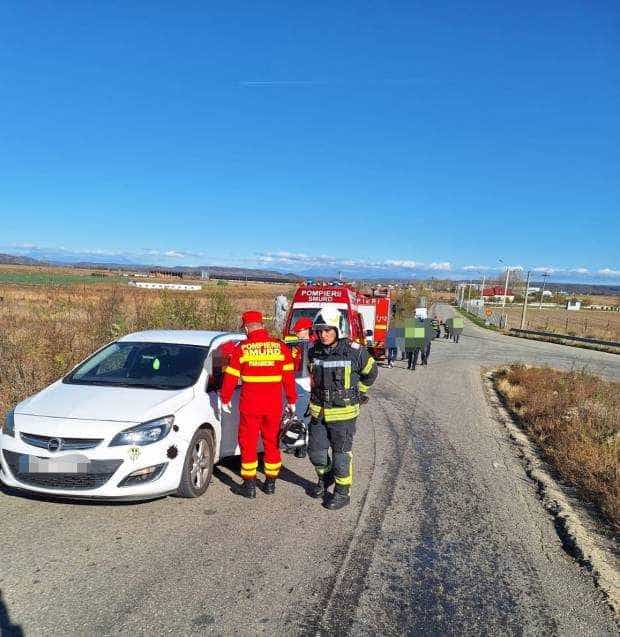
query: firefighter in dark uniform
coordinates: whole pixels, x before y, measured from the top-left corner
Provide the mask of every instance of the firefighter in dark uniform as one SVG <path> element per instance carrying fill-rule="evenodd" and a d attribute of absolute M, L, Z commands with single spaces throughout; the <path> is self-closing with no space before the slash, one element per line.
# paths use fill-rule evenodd
<path fill-rule="evenodd" d="M 311 377 L 311 391 L 309 411 L 311 416 L 308 452 L 318 476 L 318 482 L 310 494 L 316 498 L 325 497 L 324 507 L 337 511 L 350 503 L 350 489 L 352 482 L 352 450 L 357 418 L 360 412 L 360 405 L 368 401 L 367 391 L 377 378 L 378 366 L 366 348 L 344 337 L 344 318 L 337 308 L 326 306 L 316 316 L 313 327 L 319 338 L 310 351 L 309 362 Z M 328 487 L 335 482 L 333 496 L 328 497 Z"/>

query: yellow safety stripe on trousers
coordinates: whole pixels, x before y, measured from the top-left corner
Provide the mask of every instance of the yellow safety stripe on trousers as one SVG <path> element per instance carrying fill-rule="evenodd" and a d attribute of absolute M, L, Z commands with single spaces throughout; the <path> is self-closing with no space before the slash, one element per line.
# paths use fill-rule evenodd
<path fill-rule="evenodd" d="M 375 362 L 374 358 L 370 357 L 367 363 L 363 369 L 362 369 L 360 374 L 365 375 L 369 374 L 373 367 L 375 363 Z"/>
<path fill-rule="evenodd" d="M 315 466 L 315 469 L 318 476 L 321 477 L 330 472 L 332 468 L 332 464 L 330 462 L 330 464 L 323 466 Z"/>
<path fill-rule="evenodd" d="M 281 462 L 275 463 L 269 463 L 265 462 L 264 464 L 264 468 L 266 472 L 269 471 L 276 471 L 280 469 L 282 465 L 282 463 Z"/>
<path fill-rule="evenodd" d="M 369 386 L 366 385 L 361 382 L 358 383 L 358 388 L 361 393 L 367 393 L 369 389 Z"/>
<path fill-rule="evenodd" d="M 225 368 L 224 372 L 230 374 L 234 376 L 239 377 L 241 376 L 241 372 L 235 368 L 229 366 Z"/>
<path fill-rule="evenodd" d="M 239 361 L 242 363 L 245 362 L 266 362 L 283 361 L 285 358 L 283 354 L 272 355 L 266 354 L 245 354 L 240 357 Z"/>
<path fill-rule="evenodd" d="M 353 474 L 353 469 L 352 452 L 346 452 L 349 458 L 349 462 L 348 475 L 345 477 L 340 477 L 336 476 L 335 481 L 337 485 L 346 486 L 351 486 L 352 482 Z"/>
<path fill-rule="evenodd" d="M 282 375 L 272 376 L 251 376 L 241 375 L 241 381 L 249 383 L 273 383 L 282 381 Z"/>
<path fill-rule="evenodd" d="M 250 463 L 241 463 L 241 478 L 250 478 L 255 477 L 257 472 L 258 463 L 259 462 L 255 461 Z"/>
<path fill-rule="evenodd" d="M 360 412 L 360 408 L 358 404 L 345 407 L 324 408 L 318 405 L 311 403 L 310 406 L 310 415 L 315 418 L 319 418 L 322 417 L 325 421 L 330 422 L 349 420 L 356 418 Z"/>

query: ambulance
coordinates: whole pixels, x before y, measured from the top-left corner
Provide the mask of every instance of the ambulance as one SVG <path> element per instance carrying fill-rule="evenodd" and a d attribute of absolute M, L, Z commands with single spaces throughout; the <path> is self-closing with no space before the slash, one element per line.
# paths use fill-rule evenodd
<path fill-rule="evenodd" d="M 370 292 L 358 292 L 358 311 L 362 315 L 366 336 L 366 344 L 372 356 L 376 359 L 383 358 L 386 354 L 386 344 L 387 332 L 391 315 L 391 301 L 389 291 L 387 288 L 374 289 Z"/>
<path fill-rule="evenodd" d="M 341 283 L 314 283 L 301 285 L 296 291 L 284 327 L 284 335 L 292 334 L 292 328 L 299 319 L 303 317 L 314 319 L 319 309 L 327 304 L 333 305 L 345 316 L 345 336 L 351 340 L 368 347 L 374 358 L 382 358 L 385 354 L 385 343 L 390 316 L 390 299 L 388 289 L 374 290 L 369 293 L 363 293 L 348 285 Z"/>

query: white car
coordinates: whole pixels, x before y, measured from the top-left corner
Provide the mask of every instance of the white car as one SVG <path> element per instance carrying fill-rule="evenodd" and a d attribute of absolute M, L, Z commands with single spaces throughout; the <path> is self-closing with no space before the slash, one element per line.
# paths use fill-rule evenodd
<path fill-rule="evenodd" d="M 174 493 L 187 497 L 198 497 L 207 490 L 216 461 L 239 453 L 237 444 L 239 387 L 234 395 L 232 414 L 222 412 L 218 393 L 226 360 L 224 350 L 246 337 L 240 334 L 203 331 L 158 330 L 130 334 L 102 348 L 61 379 L 16 406 L 7 416 L 0 435 L 0 480 L 8 487 L 69 498 L 144 499 Z M 307 378 L 297 382 L 299 393 L 307 397 Z M 303 398 L 298 409 L 305 409 Z"/>

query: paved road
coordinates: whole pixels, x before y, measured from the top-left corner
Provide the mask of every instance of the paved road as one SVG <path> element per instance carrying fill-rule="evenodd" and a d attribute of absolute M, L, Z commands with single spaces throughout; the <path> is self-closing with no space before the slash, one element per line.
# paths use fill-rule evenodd
<path fill-rule="evenodd" d="M 402 364 L 382 371 L 371 400 L 360 421 L 355 450 L 356 487 L 351 508 L 335 514 L 324 510 L 304 492 L 314 478 L 307 460 L 289 459 L 276 495 L 249 503 L 230 494 L 231 479 L 237 480 L 234 462 L 220 467 L 207 495 L 195 502 L 172 498 L 136 505 L 77 505 L 20 498 L 0 492 L 0 627 L 24 630 L 25 635 L 207 633 L 225 635 L 410 634 L 615 635 L 613 617 L 589 575 L 563 551 L 551 519 L 544 511 L 503 430 L 493 420 L 483 394 L 480 368 L 514 360 L 545 363 L 567 368 L 584 366 L 615 378 L 620 377 L 620 356 L 501 336 L 467 324 L 460 344 L 435 341 L 429 366 L 409 373 Z M 438 310 L 445 315 L 451 311 L 446 305 Z"/>

